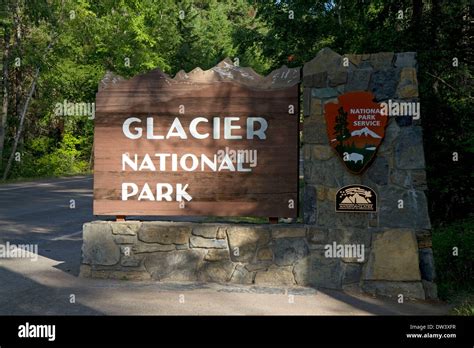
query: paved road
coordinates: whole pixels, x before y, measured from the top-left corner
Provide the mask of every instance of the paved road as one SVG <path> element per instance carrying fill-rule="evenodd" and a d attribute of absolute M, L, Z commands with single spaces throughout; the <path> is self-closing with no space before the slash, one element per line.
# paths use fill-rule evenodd
<path fill-rule="evenodd" d="M 81 249 L 81 229 L 84 222 L 93 220 L 92 209 L 92 177 L 70 177 L 51 180 L 4 185 L 0 185 L 0 242 L 13 244 L 28 243 L 38 244 L 38 258 L 36 263 L 24 258 L 0 259 L 0 314 L 74 314 L 87 315 L 118 314 L 196 314 L 200 315 L 219 314 L 317 314 L 327 315 L 350 314 L 362 315 L 385 314 L 446 314 L 450 307 L 440 303 L 410 302 L 399 304 L 393 300 L 373 298 L 362 294 L 304 288 L 283 289 L 240 286 L 226 286 L 220 285 L 99 280 L 78 278 Z M 71 209 L 71 200 L 74 200 L 75 208 Z"/>
<path fill-rule="evenodd" d="M 38 244 L 39 254 L 57 261 L 62 261 L 61 268 L 77 276 L 79 269 L 82 228 L 82 223 L 93 220 L 92 209 L 92 176 L 81 176 L 14 184 L 0 185 L 0 241 L 17 244 L 24 242 Z M 75 206 L 72 210 L 72 202 Z"/>

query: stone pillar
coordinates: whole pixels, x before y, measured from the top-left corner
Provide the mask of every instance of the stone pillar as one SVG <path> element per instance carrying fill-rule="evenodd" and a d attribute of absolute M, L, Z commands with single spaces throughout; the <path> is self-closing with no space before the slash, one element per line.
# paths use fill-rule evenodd
<path fill-rule="evenodd" d="M 327 242 L 364 244 L 367 257 L 363 262 L 352 260 L 341 260 L 341 264 L 335 263 L 334 269 L 348 269 L 355 278 L 360 274 L 359 286 L 368 292 L 392 296 L 402 295 L 415 298 L 436 297 L 436 288 L 433 282 L 435 277 L 431 247 L 430 222 L 425 194 L 426 178 L 421 125 L 419 120 L 415 120 L 411 117 L 390 117 L 382 143 L 371 166 L 360 175 L 351 174 L 329 144 L 324 111 L 326 103 L 337 102 L 337 97 L 344 93 L 356 91 L 369 91 L 373 93 L 377 102 L 392 101 L 419 102 L 416 69 L 416 56 L 415 52 L 350 55 L 342 56 L 329 49 L 322 49 L 303 69 L 304 99 L 303 104 L 305 120 L 303 136 L 304 174 L 305 186 L 303 204 L 304 222 L 328 236 Z M 360 184 L 368 186 L 376 191 L 378 199 L 378 213 L 335 213 L 335 195 L 338 189 L 349 184 Z M 346 283 L 343 275 L 342 286 Z M 400 209 L 400 199 L 404 204 Z"/>

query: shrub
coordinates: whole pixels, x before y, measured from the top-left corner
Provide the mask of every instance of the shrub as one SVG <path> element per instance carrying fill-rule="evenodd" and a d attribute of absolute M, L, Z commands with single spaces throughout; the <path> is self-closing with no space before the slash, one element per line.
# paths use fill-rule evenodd
<path fill-rule="evenodd" d="M 436 267 L 438 291 L 440 298 L 446 300 L 450 298 L 455 294 L 461 292 L 473 293 L 474 287 L 474 217 L 466 219 L 433 229 L 433 249 Z M 456 249 L 453 248 L 457 248 L 457 255 L 453 255 Z"/>

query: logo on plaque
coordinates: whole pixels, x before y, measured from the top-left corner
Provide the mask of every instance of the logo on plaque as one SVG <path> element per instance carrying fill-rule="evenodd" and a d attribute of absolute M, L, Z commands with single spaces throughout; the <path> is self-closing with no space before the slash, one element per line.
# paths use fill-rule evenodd
<path fill-rule="evenodd" d="M 377 212 L 377 199 L 375 191 L 369 187 L 360 185 L 350 185 L 342 188 L 336 193 L 336 212 Z"/>
<path fill-rule="evenodd" d="M 384 114 L 382 106 L 378 103 L 374 102 L 374 95 L 369 92 L 349 92 L 338 97 L 338 103 L 328 103 L 325 107 L 325 116 L 326 120 L 328 137 L 330 144 L 336 151 L 350 172 L 357 174 L 362 173 L 368 166 L 374 158 L 377 150 L 383 140 L 388 119 L 387 115 Z"/>

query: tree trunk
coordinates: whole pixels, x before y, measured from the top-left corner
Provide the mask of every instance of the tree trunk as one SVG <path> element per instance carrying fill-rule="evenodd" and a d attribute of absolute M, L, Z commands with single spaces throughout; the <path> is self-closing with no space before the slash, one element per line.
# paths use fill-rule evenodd
<path fill-rule="evenodd" d="M 27 111 L 32 97 L 35 91 L 37 82 L 39 76 L 40 68 L 36 67 L 30 90 L 23 106 L 22 111 L 18 110 L 20 114 L 20 121 L 14 141 L 13 147 L 6 167 L 1 180 L 6 180 L 10 171 L 21 136 Z M 20 47 L 21 41 L 21 15 L 20 2 L 16 1 L 16 9 L 14 19 L 14 45 L 12 51 Z M 46 55 L 52 47 L 59 35 L 59 32 L 49 43 L 45 51 L 44 55 Z M 16 97 L 20 100 L 21 83 L 18 80 L 17 83 L 13 89 L 17 92 Z M 65 1 L 61 1 L 61 15 L 58 26 L 59 28 L 64 19 L 62 10 Z M 21 70 L 14 69 L 17 80 Z M 12 96 L 16 95 L 13 92 Z"/>
<path fill-rule="evenodd" d="M 18 117 L 21 115 L 21 104 L 24 97 L 22 82 L 23 82 L 23 76 L 21 66 L 23 57 L 22 40 L 22 11 L 21 7 L 19 0 L 16 4 L 14 19 L 14 46 L 12 51 L 20 52 L 20 57 L 16 58 L 21 58 L 19 67 L 15 66 L 14 70 L 13 68 L 15 79 L 15 88 L 11 91 L 15 91 L 15 103 L 14 107 L 15 111 L 15 116 Z"/>
<path fill-rule="evenodd" d="M 39 75 L 39 68 L 36 68 L 35 74 L 33 78 L 32 84 L 27 98 L 23 107 L 20 117 L 20 122 L 17 133 L 15 137 L 13 148 L 8 161 L 7 166 L 4 172 L 2 180 L 6 180 L 8 176 L 18 144 L 23 128 L 25 117 L 32 97 L 36 87 L 36 83 Z"/>
<path fill-rule="evenodd" d="M 7 124 L 9 96 L 8 84 L 9 76 L 9 46 L 10 36 L 8 30 L 5 30 L 4 38 L 5 42 L 5 50 L 3 56 L 3 63 L 2 80 L 3 84 L 2 89 L 3 94 L 2 101 L 2 111 L 0 123 L 0 168 L 3 160 L 3 156 L 5 140 L 6 128 Z"/>

